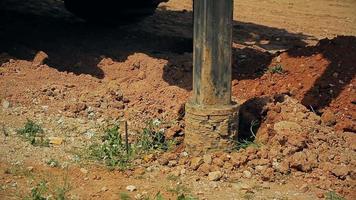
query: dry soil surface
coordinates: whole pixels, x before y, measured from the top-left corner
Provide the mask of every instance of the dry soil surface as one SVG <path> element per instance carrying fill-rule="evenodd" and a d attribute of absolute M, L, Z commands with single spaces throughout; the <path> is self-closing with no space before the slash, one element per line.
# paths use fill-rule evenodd
<path fill-rule="evenodd" d="M 161 195 L 166 199 L 175 199 L 182 194 L 204 199 L 328 199 L 332 194 L 356 200 L 356 87 L 356 2 L 352 0 L 312 0 L 287 1 L 265 0 L 235 1 L 233 36 L 233 97 L 241 103 L 240 126 L 240 139 L 255 135 L 256 139 L 248 145 L 229 153 L 219 152 L 201 157 L 192 157 L 184 151 L 184 106 L 192 89 L 192 2 L 188 0 L 173 0 L 161 4 L 156 14 L 138 23 L 121 26 L 88 24 L 66 12 L 61 1 L 46 0 L 36 1 L 14 1 L 2 0 L 0 4 L 0 142 L 0 199 L 24 199 L 41 180 L 47 182 L 46 196 L 58 197 L 58 190 L 65 189 L 66 199 L 125 199 L 125 194 L 134 199 L 152 198 Z M 120 122 L 125 119 L 128 123 L 130 143 L 138 138 L 149 120 L 162 122 L 160 126 L 167 139 L 174 139 L 176 143 L 169 152 L 152 152 L 134 159 L 128 170 L 110 170 L 101 164 L 85 158 L 89 146 L 100 141 L 104 129 Z M 28 118 L 43 127 L 45 138 L 54 137 L 63 141 L 49 147 L 33 146 L 16 133 L 22 127 Z M 129 184 L 137 187 L 133 192 L 127 191 Z"/>

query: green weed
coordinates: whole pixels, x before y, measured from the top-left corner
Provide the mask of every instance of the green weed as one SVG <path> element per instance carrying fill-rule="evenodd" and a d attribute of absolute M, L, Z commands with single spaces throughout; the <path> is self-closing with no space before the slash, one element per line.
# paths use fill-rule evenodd
<path fill-rule="evenodd" d="M 32 145 L 37 146 L 44 146 L 48 147 L 49 145 L 49 140 L 44 138 L 43 134 L 44 132 L 41 126 L 37 124 L 31 120 L 27 120 L 27 121 L 22 129 L 17 130 L 17 133 L 30 142 Z"/>
<path fill-rule="evenodd" d="M 259 148 L 261 145 L 253 141 L 245 140 L 246 139 L 239 141 L 236 142 L 236 148 L 237 150 L 241 149 L 245 149 L 250 146 L 254 147 Z"/>
<path fill-rule="evenodd" d="M 68 191 L 69 193 L 70 187 L 68 180 L 68 167 L 64 168 L 66 169 L 66 173 L 64 177 L 63 184 L 62 186 L 57 188 L 56 191 L 55 199 L 58 200 L 66 200 L 67 195 Z"/>
<path fill-rule="evenodd" d="M 180 194 L 177 198 L 177 200 L 198 200 L 198 198 L 196 198 L 190 195 L 184 194 Z"/>
<path fill-rule="evenodd" d="M 186 187 L 183 185 L 180 184 L 178 185 L 174 188 L 170 188 L 167 190 L 168 192 L 173 193 L 179 196 L 182 194 L 185 194 L 190 192 L 190 190 Z"/>
<path fill-rule="evenodd" d="M 51 167 L 60 167 L 60 165 L 59 161 L 56 160 L 52 158 L 45 163 Z"/>
<path fill-rule="evenodd" d="M 176 181 L 180 178 L 177 176 L 175 176 L 171 174 L 167 176 L 167 180 L 174 181 Z"/>
<path fill-rule="evenodd" d="M 250 132 L 251 136 L 249 138 L 245 139 L 240 139 L 237 141 L 236 142 L 236 147 L 234 147 L 238 150 L 241 149 L 245 149 L 250 146 L 252 146 L 258 148 L 261 146 L 261 145 L 256 142 L 255 143 L 256 136 L 255 131 L 256 133 L 257 128 L 259 125 L 259 121 L 257 120 L 253 120 L 251 123 L 250 128 Z"/>
<path fill-rule="evenodd" d="M 165 137 L 163 129 L 159 129 L 159 123 L 158 123 L 154 121 L 149 121 L 151 122 L 148 122 L 146 127 L 143 129 L 142 133 L 141 133 L 136 146 L 139 150 L 144 151 L 158 150 L 162 150 L 164 151 L 168 150 L 170 145 L 168 141 L 167 141 Z"/>
<path fill-rule="evenodd" d="M 164 199 L 160 192 L 158 192 L 155 196 L 155 198 L 153 199 L 158 200 L 164 200 Z"/>
<path fill-rule="evenodd" d="M 330 191 L 326 193 L 325 198 L 327 200 L 344 200 L 346 199 L 340 196 L 340 195 L 333 191 Z"/>
<path fill-rule="evenodd" d="M 164 130 L 159 128 L 159 120 L 155 120 L 147 123 L 147 125 L 142 131 L 136 141 L 136 142 L 128 145 L 128 150 L 127 150 L 125 141 L 123 141 L 119 133 L 119 126 L 115 126 L 106 130 L 102 138 L 102 142 L 94 144 L 89 147 L 89 157 L 98 160 L 102 161 L 108 166 L 112 168 L 117 167 L 121 169 L 126 169 L 130 167 L 130 161 L 136 157 L 151 151 L 166 151 L 176 144 L 173 140 L 166 140 L 164 133 Z"/>
<path fill-rule="evenodd" d="M 124 169 L 128 167 L 132 152 L 129 152 L 129 154 L 127 154 L 125 145 L 121 138 L 120 134 L 118 134 L 119 126 L 115 126 L 106 130 L 104 135 L 102 138 L 102 143 L 100 144 L 96 144 L 92 145 L 89 147 L 90 155 L 91 157 L 104 162 L 107 166 L 112 167 L 116 167 L 117 165 L 120 169 Z"/>
<path fill-rule="evenodd" d="M 5 175 L 6 174 L 10 174 L 16 176 L 22 176 L 29 177 L 33 177 L 33 173 L 29 170 L 24 168 L 24 167 L 18 165 L 14 165 L 10 168 L 8 168 L 4 170 Z"/>
<path fill-rule="evenodd" d="M 273 74 L 277 73 L 278 74 L 282 74 L 286 71 L 282 68 L 284 67 L 280 64 L 278 64 L 270 68 L 269 69 L 268 71 Z"/>
<path fill-rule="evenodd" d="M 126 193 L 120 193 L 120 200 L 131 200 L 131 197 Z"/>
<path fill-rule="evenodd" d="M 43 181 L 41 181 L 37 186 L 31 189 L 31 192 L 29 196 L 24 198 L 24 200 L 47 200 L 47 197 L 44 197 L 44 196 L 48 189 L 47 187 L 47 183 Z"/>

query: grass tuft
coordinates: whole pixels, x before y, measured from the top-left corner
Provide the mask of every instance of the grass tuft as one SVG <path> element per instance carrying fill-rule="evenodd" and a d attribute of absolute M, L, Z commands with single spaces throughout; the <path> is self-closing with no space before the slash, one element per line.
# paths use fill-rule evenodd
<path fill-rule="evenodd" d="M 334 191 L 330 191 L 326 193 L 325 198 L 327 200 L 344 200 L 346 199 L 342 197 Z"/>
<path fill-rule="evenodd" d="M 131 197 L 126 193 L 120 193 L 120 200 L 131 200 Z"/>
<path fill-rule="evenodd" d="M 107 166 L 111 167 L 115 167 L 117 166 L 121 169 L 125 169 L 129 167 L 129 162 L 131 157 L 131 153 L 127 154 L 125 145 L 121 138 L 120 134 L 118 134 L 119 126 L 115 126 L 106 130 L 103 137 L 102 138 L 102 143 L 100 144 L 94 144 L 89 147 L 90 155 L 91 157 L 104 162 Z"/>
<path fill-rule="evenodd" d="M 170 149 L 175 144 L 174 140 L 166 140 L 164 133 L 164 129 L 159 129 L 159 120 L 154 120 L 147 123 L 147 125 L 142 131 L 137 139 L 134 143 L 128 145 L 128 150 L 126 147 L 126 143 L 122 139 L 119 133 L 119 126 L 114 126 L 106 130 L 102 138 L 102 142 L 93 144 L 89 148 L 89 158 L 93 158 L 96 160 L 103 161 L 104 164 L 111 168 L 117 167 L 122 170 L 131 167 L 131 161 L 135 158 L 149 152 L 156 151 L 166 151 Z"/>
<path fill-rule="evenodd" d="M 269 69 L 268 71 L 273 74 L 277 73 L 278 74 L 284 74 L 285 72 L 285 70 L 284 70 L 282 65 L 280 64 L 278 64 L 270 68 Z"/>
<path fill-rule="evenodd" d="M 47 197 L 44 197 L 44 196 L 48 189 L 47 187 L 47 183 L 43 181 L 41 181 L 38 185 L 31 189 L 31 192 L 29 196 L 24 198 L 24 200 L 47 200 Z"/>
<path fill-rule="evenodd" d="M 29 141 L 32 145 L 37 146 L 48 147 L 49 145 L 49 140 L 44 138 L 43 134 L 44 132 L 41 126 L 37 124 L 31 120 L 27 120 L 27 121 L 24 126 L 24 127 L 18 130 L 17 129 L 17 134 L 21 135 L 24 138 Z"/>

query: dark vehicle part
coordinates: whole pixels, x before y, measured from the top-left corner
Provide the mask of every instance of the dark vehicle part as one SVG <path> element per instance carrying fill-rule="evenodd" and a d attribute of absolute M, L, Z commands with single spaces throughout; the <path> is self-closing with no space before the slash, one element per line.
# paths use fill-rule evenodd
<path fill-rule="evenodd" d="M 90 21 L 98 21 L 120 23 L 120 22 L 125 23 L 138 20 L 150 15 L 154 13 L 159 3 L 168 0 L 64 0 L 66 8 L 71 12 L 77 16 L 83 19 Z"/>

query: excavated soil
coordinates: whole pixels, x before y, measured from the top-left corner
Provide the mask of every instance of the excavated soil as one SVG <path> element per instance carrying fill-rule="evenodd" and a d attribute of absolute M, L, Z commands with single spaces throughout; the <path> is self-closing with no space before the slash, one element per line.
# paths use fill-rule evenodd
<path fill-rule="evenodd" d="M 234 33 L 232 77 L 233 96 L 241 105 L 239 136 L 241 140 L 256 137 L 249 146 L 229 153 L 219 152 L 201 157 L 192 157 L 184 151 L 184 104 L 190 96 L 192 81 L 192 22 L 191 1 L 170 1 L 161 5 L 156 14 L 139 23 L 123 26 L 88 24 L 66 12 L 61 2 L 46 0 L 21 4 L 14 0 L 0 15 L 0 131 L 1 135 L 0 166 L 0 199 L 21 199 L 29 194 L 31 189 L 41 180 L 47 180 L 52 195 L 65 183 L 70 184 L 67 199 L 120 199 L 120 194 L 126 193 L 133 198 L 140 199 L 148 196 L 152 198 L 159 192 L 166 199 L 176 199 L 179 193 L 191 194 L 200 199 L 326 199 L 328 193 L 334 192 L 348 199 L 356 199 L 356 87 L 356 17 L 350 8 L 355 5 L 353 1 L 327 1 L 300 2 L 288 1 L 280 3 L 253 1 L 235 2 Z M 82 159 L 77 156 L 98 139 L 105 128 L 124 120 L 128 122 L 130 142 L 134 140 L 148 121 L 155 119 L 162 121 L 166 137 L 177 140 L 177 146 L 173 151 L 153 153 L 135 160 L 132 168 L 124 171 L 116 170 L 111 171 L 100 165 Z M 16 135 L 16 130 L 22 127 L 28 118 L 41 125 L 47 135 L 65 139 L 61 145 L 48 147 L 35 147 Z M 58 160 L 61 167 L 52 167 L 45 164 L 52 159 Z M 131 193 L 126 190 L 127 185 L 135 185 L 137 190 Z M 295 11 L 299 14 L 293 21 L 289 18 Z M 260 10 L 262 15 L 250 14 L 252 10 Z M 320 9 L 311 12 L 310 7 Z M 42 5 L 41 9 L 33 5 Z"/>

